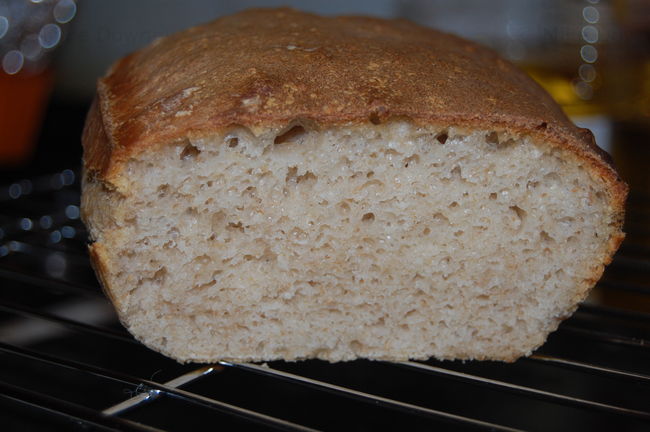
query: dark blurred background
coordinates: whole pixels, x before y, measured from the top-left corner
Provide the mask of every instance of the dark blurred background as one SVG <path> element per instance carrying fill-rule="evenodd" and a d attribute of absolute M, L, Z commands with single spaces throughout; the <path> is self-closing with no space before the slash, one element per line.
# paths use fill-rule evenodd
<path fill-rule="evenodd" d="M 564 369 L 524 360 L 511 365 L 487 362 L 429 362 L 435 366 L 500 380 L 491 387 L 480 379 L 463 383 L 456 375 L 414 375 L 374 361 L 328 365 L 315 362 L 271 365 L 313 377 L 402 399 L 437 409 L 512 426 L 543 430 L 627 430 L 621 418 L 605 410 L 584 410 L 570 401 L 539 398 L 538 390 L 506 392 L 501 381 L 571 396 L 647 411 L 650 316 L 650 103 L 650 0 L 330 0 L 288 1 L 184 0 L 0 0 L 0 355 L 0 430 L 70 430 L 72 422 L 55 427 L 64 416 L 26 408 L 29 404 L 7 402 L 8 383 L 58 399 L 40 404 L 63 410 L 67 402 L 101 411 L 142 389 L 104 380 L 16 354 L 15 347 L 22 347 L 162 382 L 197 367 L 178 364 L 106 331 L 124 333 L 108 303 L 101 296 L 86 253 L 87 234 L 79 218 L 79 171 L 82 155 L 80 139 L 85 118 L 97 81 L 114 61 L 160 36 L 249 7 L 289 6 L 326 15 L 355 14 L 406 18 L 489 45 L 525 70 L 553 95 L 575 122 L 594 131 L 598 144 L 612 154 L 621 174 L 631 187 L 626 224 L 627 239 L 587 303 L 536 353 L 558 357 L 569 366 Z M 291 384 L 251 378 L 231 367 L 191 391 L 254 409 L 331 426 L 351 418 L 370 431 L 375 423 L 389 429 L 399 417 L 374 403 L 367 411 L 347 399 L 335 405 L 328 398 L 334 394 L 301 392 Z M 195 415 L 192 406 L 170 409 L 150 405 L 130 417 L 145 423 L 183 422 L 177 430 L 199 429 L 205 416 Z M 226 415 L 214 423 L 231 430 Z M 579 370 L 567 359 L 588 364 Z M 73 422 L 92 413 L 72 414 Z M 601 366 L 616 369 L 607 376 Z M 601 311 L 598 304 L 616 307 Z M 30 400 L 23 394 L 16 400 Z"/>

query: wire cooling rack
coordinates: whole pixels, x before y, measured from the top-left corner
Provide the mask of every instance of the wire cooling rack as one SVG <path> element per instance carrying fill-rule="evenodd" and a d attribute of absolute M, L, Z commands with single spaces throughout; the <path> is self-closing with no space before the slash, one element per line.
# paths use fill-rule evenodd
<path fill-rule="evenodd" d="M 650 237 L 650 198 L 631 197 L 627 226 L 628 238 L 591 297 L 534 355 L 511 364 L 496 362 L 400 362 L 358 361 L 334 364 L 318 361 L 247 364 L 181 365 L 145 348 L 123 330 L 95 280 L 86 251 L 86 232 L 79 219 L 79 190 L 78 171 L 66 170 L 0 186 L 0 416 L 4 430 L 201 430 L 206 429 L 237 430 L 555 430 L 650 430 Z"/>

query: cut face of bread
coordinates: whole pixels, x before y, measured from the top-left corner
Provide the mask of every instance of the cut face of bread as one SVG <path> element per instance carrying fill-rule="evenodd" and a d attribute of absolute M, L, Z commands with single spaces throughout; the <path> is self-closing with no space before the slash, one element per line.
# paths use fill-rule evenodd
<path fill-rule="evenodd" d="M 141 342 L 181 361 L 256 360 L 319 358 L 332 361 L 366 358 L 399 360 L 413 358 L 515 359 L 536 349 L 586 295 L 621 238 L 619 214 L 612 209 L 612 199 L 602 180 L 574 153 L 521 134 L 496 130 L 462 129 L 453 125 L 425 126 L 398 120 L 319 129 L 296 121 L 281 129 L 254 133 L 244 127 L 232 127 L 219 134 L 182 140 L 132 157 L 124 166 L 119 192 L 88 176 L 84 188 L 84 212 L 95 242 L 90 249 L 106 291 L 113 300 L 124 324 Z"/>

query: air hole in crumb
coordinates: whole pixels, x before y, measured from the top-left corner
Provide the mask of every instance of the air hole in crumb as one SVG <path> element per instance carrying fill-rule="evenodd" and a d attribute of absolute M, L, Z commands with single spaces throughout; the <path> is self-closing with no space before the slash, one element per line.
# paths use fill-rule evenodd
<path fill-rule="evenodd" d="M 282 144 L 288 142 L 292 142 L 296 141 L 302 137 L 306 132 L 305 127 L 298 125 L 292 127 L 287 131 L 277 136 L 274 140 L 274 144 Z"/>
<path fill-rule="evenodd" d="M 454 236 L 457 237 L 458 237 L 464 234 L 464 231 L 463 230 L 459 230 L 455 232 L 454 231 Z"/>
<path fill-rule="evenodd" d="M 358 190 L 362 190 L 368 187 L 373 186 L 383 186 L 383 184 L 380 180 L 376 179 L 374 179 L 366 182 L 357 189 Z"/>
<path fill-rule="evenodd" d="M 158 186 L 157 191 L 159 199 L 167 195 L 168 192 L 170 187 L 169 184 L 165 184 Z"/>
<path fill-rule="evenodd" d="M 460 167 L 460 166 L 456 165 L 451 171 L 451 174 L 452 178 L 459 179 L 463 178 L 462 177 L 462 171 Z"/>
<path fill-rule="evenodd" d="M 403 154 L 394 149 L 389 149 L 391 148 L 383 150 L 382 151 L 387 157 L 388 155 L 388 159 L 391 160 L 394 158 L 392 157 L 396 157 Z"/>
<path fill-rule="evenodd" d="M 499 137 L 497 133 L 498 132 L 492 132 L 488 134 L 487 134 L 485 139 L 486 139 L 487 142 L 491 144 L 498 145 L 499 143 Z"/>
<path fill-rule="evenodd" d="M 277 254 L 274 252 L 268 247 L 266 247 L 261 257 L 260 256 L 260 260 L 267 262 L 272 262 L 277 260 Z"/>
<path fill-rule="evenodd" d="M 361 222 L 371 222 L 375 220 L 375 216 L 374 213 L 370 212 L 363 215 L 361 220 L 363 221 Z"/>
<path fill-rule="evenodd" d="M 374 175 L 374 171 L 369 171 L 368 173 L 367 171 L 366 177 L 368 178 L 372 178 Z"/>
<path fill-rule="evenodd" d="M 527 212 L 519 207 L 517 206 L 511 206 L 510 209 L 514 211 L 517 215 L 519 218 L 523 220 L 526 216 Z"/>
<path fill-rule="evenodd" d="M 294 166 L 289 168 L 285 177 L 285 181 L 288 183 L 299 184 L 305 182 L 312 182 L 312 183 L 317 181 L 317 176 L 310 171 L 306 171 L 304 174 L 300 175 L 296 174 L 298 173 L 297 167 Z"/>
<path fill-rule="evenodd" d="M 420 157 L 416 154 L 410 156 L 409 157 L 404 159 L 404 167 L 407 168 L 408 168 L 410 164 L 414 163 L 418 163 L 420 161 Z"/>
<path fill-rule="evenodd" d="M 154 282 L 160 284 L 164 282 L 167 272 L 167 271 L 166 267 L 162 267 L 154 273 L 153 278 L 152 278 Z"/>
<path fill-rule="evenodd" d="M 517 226 L 515 227 L 520 227 L 523 223 L 526 217 L 527 213 L 526 211 L 515 205 L 516 206 L 509 206 L 510 210 L 514 212 L 518 220 L 515 224 Z"/>
<path fill-rule="evenodd" d="M 297 176 L 297 167 L 295 166 L 293 166 L 288 168 L 287 173 L 285 177 L 285 182 L 288 183 L 291 181 L 295 182 L 295 180 Z"/>
<path fill-rule="evenodd" d="M 348 203 L 344 201 L 338 204 L 338 206 L 341 210 L 346 211 L 346 212 L 350 210 L 350 207 Z"/>
<path fill-rule="evenodd" d="M 381 124 L 381 119 L 378 112 L 372 112 L 369 116 L 369 120 L 372 124 L 377 125 Z"/>
<path fill-rule="evenodd" d="M 459 206 L 458 202 L 455 201 L 448 205 L 450 206 L 447 207 L 451 208 L 455 208 Z"/>
<path fill-rule="evenodd" d="M 198 256 L 193 259 L 191 263 L 195 266 L 204 266 L 210 263 L 211 262 L 211 258 L 206 254 L 201 254 L 203 255 Z"/>
<path fill-rule="evenodd" d="M 441 133 L 436 136 L 436 140 L 441 144 L 445 144 L 448 138 L 448 137 L 447 133 Z"/>
<path fill-rule="evenodd" d="M 496 200 L 497 198 L 497 193 L 493 193 L 495 192 L 491 193 L 490 192 L 489 199 L 492 200 Z"/>
<path fill-rule="evenodd" d="M 231 137 L 227 139 L 226 142 L 229 148 L 233 148 L 237 146 L 239 142 L 239 139 L 236 137 Z"/>
<path fill-rule="evenodd" d="M 555 241 L 554 240 L 546 231 L 541 231 L 540 233 L 540 237 L 542 240 L 543 241 L 547 243 L 551 243 Z"/>
<path fill-rule="evenodd" d="M 449 223 L 449 219 L 443 214 L 439 212 L 433 215 L 433 220 L 438 223 Z"/>
<path fill-rule="evenodd" d="M 236 223 L 230 222 L 228 223 L 227 228 L 229 230 L 238 230 L 242 232 L 244 232 L 244 228 L 242 222 L 240 221 Z"/>
<path fill-rule="evenodd" d="M 299 183 L 306 181 L 312 180 L 315 181 L 317 180 L 317 176 L 310 171 L 308 171 L 304 173 L 306 174 L 301 175 L 296 178 L 296 182 Z"/>
<path fill-rule="evenodd" d="M 195 146 L 188 142 L 181 152 L 180 155 L 180 159 L 183 160 L 193 159 L 194 158 L 200 154 L 200 150 Z"/>
<path fill-rule="evenodd" d="M 430 234 L 431 231 L 430 228 L 426 227 L 422 232 L 423 235 L 427 235 Z"/>
<path fill-rule="evenodd" d="M 290 234 L 293 240 L 294 241 L 299 244 L 306 244 L 309 240 L 309 235 L 303 230 L 297 227 L 294 227 L 290 232 Z"/>
<path fill-rule="evenodd" d="M 485 139 L 487 143 L 491 145 L 493 148 L 500 149 L 508 147 L 514 144 L 516 142 L 510 138 L 500 137 L 497 132 L 492 132 L 487 134 Z"/>
<path fill-rule="evenodd" d="M 407 318 L 413 316 L 417 314 L 417 310 L 415 309 L 410 309 L 409 312 L 408 310 L 404 316 L 404 318 Z"/>

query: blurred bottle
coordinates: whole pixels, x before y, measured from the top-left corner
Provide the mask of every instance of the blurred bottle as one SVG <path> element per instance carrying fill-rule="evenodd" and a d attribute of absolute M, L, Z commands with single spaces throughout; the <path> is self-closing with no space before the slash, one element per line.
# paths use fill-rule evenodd
<path fill-rule="evenodd" d="M 18 166 L 27 161 L 32 153 L 53 82 L 53 72 L 51 66 L 52 53 L 62 40 L 66 24 L 72 20 L 76 13 L 76 4 L 74 0 L 0 0 L 0 166 Z"/>

